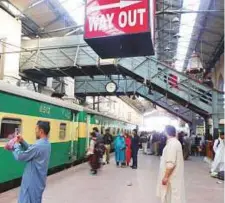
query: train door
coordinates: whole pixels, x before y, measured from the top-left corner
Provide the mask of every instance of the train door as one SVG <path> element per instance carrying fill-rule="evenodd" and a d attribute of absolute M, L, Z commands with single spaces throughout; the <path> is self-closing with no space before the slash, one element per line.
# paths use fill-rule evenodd
<path fill-rule="evenodd" d="M 72 120 L 70 128 L 71 142 L 71 150 L 70 154 L 71 156 L 71 161 L 73 161 L 77 160 L 78 146 L 79 130 L 79 125 L 78 121 L 76 117 L 76 112 L 72 112 Z"/>
<path fill-rule="evenodd" d="M 88 113 L 86 123 L 87 128 L 86 126 L 86 150 L 89 146 L 90 140 L 91 126 L 91 117 Z"/>

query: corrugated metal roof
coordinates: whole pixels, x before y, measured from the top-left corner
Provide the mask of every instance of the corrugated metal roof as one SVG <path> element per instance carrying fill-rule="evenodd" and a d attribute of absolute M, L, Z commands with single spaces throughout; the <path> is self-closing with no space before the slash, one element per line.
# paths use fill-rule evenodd
<path fill-rule="evenodd" d="M 213 68 L 219 56 L 223 53 L 224 39 L 224 12 L 220 9 L 224 9 L 224 0 L 205 0 L 201 2 L 199 10 L 205 10 L 209 12 L 203 12 L 198 14 L 194 27 L 194 29 L 188 51 L 186 56 L 186 60 L 184 64 L 184 68 L 187 68 L 188 60 L 193 52 L 194 50 L 200 56 L 203 66 L 203 68 L 208 69 Z"/>

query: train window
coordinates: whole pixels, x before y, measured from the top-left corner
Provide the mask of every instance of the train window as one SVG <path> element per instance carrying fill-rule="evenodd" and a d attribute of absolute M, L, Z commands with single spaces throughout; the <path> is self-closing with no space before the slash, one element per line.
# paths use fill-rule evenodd
<path fill-rule="evenodd" d="M 65 123 L 61 123 L 60 126 L 59 137 L 61 140 L 65 139 L 66 135 L 66 124 Z"/>
<path fill-rule="evenodd" d="M 11 139 L 20 132 L 21 127 L 21 123 L 22 123 L 20 119 L 8 118 L 3 118 L 1 122 L 1 130 L 0 139 Z"/>

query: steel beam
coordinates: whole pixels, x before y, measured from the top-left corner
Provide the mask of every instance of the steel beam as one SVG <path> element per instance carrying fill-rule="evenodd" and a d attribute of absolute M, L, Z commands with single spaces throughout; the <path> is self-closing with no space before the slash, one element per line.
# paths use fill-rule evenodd
<path fill-rule="evenodd" d="M 181 9 L 179 10 L 174 10 L 156 11 L 156 15 L 168 14 L 169 15 L 183 14 L 194 13 L 219 13 L 217 12 L 223 13 L 224 11 L 223 9 L 219 10 L 189 10 Z"/>
<path fill-rule="evenodd" d="M 223 36 L 220 41 L 218 45 L 215 50 L 214 55 L 210 61 L 209 60 L 209 64 L 206 69 L 209 70 L 214 67 L 216 63 L 219 59 L 220 57 L 224 52 L 224 36 Z"/>

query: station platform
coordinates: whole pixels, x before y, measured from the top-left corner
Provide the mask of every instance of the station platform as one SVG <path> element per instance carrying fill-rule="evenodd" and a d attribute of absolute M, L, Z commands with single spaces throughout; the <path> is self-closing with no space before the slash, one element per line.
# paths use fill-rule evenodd
<path fill-rule="evenodd" d="M 47 186 L 43 198 L 43 203 L 72 203 L 76 202 L 81 203 L 145 203 L 161 203 L 156 196 L 156 186 L 159 164 L 159 157 L 154 156 L 144 155 L 140 151 L 139 156 L 139 167 L 136 171 L 129 168 L 116 168 L 113 157 L 110 164 L 103 167 L 97 176 L 93 176 L 89 174 L 89 167 L 87 163 L 82 164 L 55 174 L 48 177 Z M 189 161 L 185 161 L 185 174 L 186 196 L 187 203 L 194 203 L 192 202 L 201 203 L 223 203 L 224 193 L 224 184 L 218 184 L 218 180 L 214 179 L 209 176 L 209 165 L 203 162 L 203 157 L 191 157 Z M 17 188 L 1 194 L 0 195 L 0 203 L 16 203 L 19 188 Z M 132 186 L 128 186 L 131 182 Z"/>

